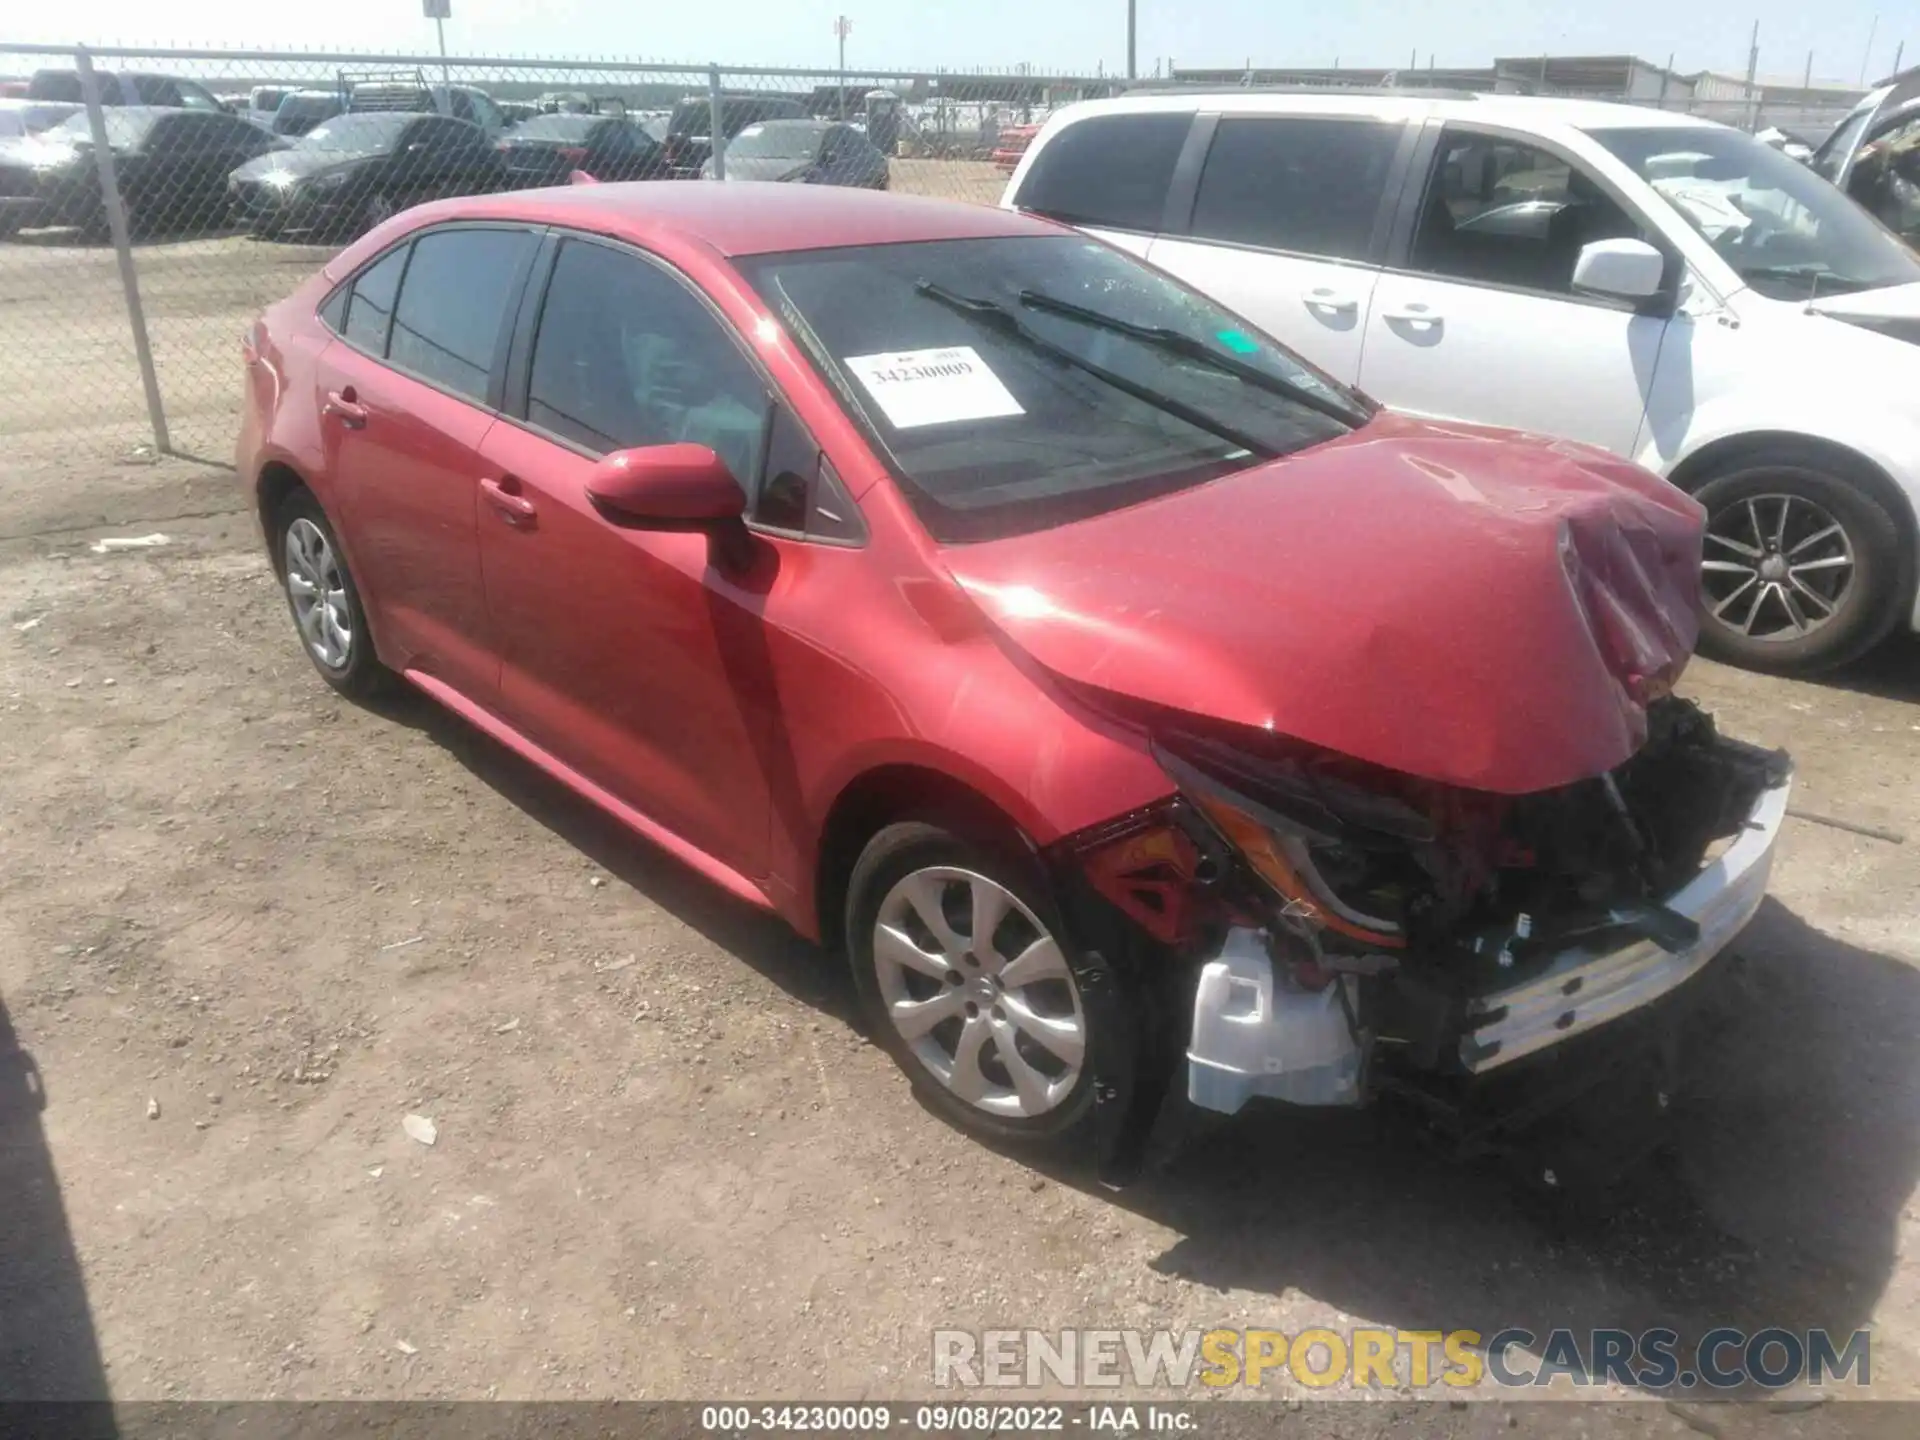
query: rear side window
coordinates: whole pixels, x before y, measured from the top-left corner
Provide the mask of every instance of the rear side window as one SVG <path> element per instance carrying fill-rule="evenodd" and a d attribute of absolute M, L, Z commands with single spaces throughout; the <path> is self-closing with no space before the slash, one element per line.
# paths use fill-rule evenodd
<path fill-rule="evenodd" d="M 392 313 L 408 249 L 404 245 L 390 253 L 360 275 L 353 287 L 347 303 L 346 319 L 342 331 L 344 338 L 375 355 L 385 356 Z"/>
<path fill-rule="evenodd" d="M 1018 207 L 1071 223 L 1147 232 L 1159 231 L 1173 171 L 1191 125 L 1190 113 L 1102 115 L 1066 126 L 1041 148 L 1028 170 L 1016 200 Z"/>
<path fill-rule="evenodd" d="M 1199 185 L 1191 226 L 1194 237 L 1351 260 L 1368 260 L 1375 223 L 1385 199 L 1391 163 L 1402 127 L 1378 122 L 1315 117 L 1223 119 L 1217 127 Z"/>
<path fill-rule="evenodd" d="M 508 305 L 518 273 L 537 242 L 527 230 L 475 230 L 433 232 L 416 240 L 395 311 L 389 353 L 392 363 L 477 402 L 483 401 Z"/>

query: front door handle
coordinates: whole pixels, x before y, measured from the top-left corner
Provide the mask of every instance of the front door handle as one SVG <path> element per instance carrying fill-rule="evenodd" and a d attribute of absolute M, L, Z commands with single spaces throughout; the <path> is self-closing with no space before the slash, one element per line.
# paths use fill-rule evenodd
<path fill-rule="evenodd" d="M 1342 294 L 1329 287 L 1322 286 L 1303 293 L 1302 298 L 1309 309 L 1337 314 L 1351 314 L 1357 312 L 1358 302 L 1354 297 Z"/>
<path fill-rule="evenodd" d="M 357 401 L 357 397 L 353 387 L 349 385 L 338 391 L 330 391 L 322 408 L 322 414 L 336 417 L 345 429 L 364 429 L 369 417 L 369 411 Z"/>
<path fill-rule="evenodd" d="M 522 493 L 519 480 L 510 474 L 496 480 L 490 477 L 482 477 L 480 487 L 488 502 L 506 523 L 520 527 L 530 527 L 538 514 L 535 505 Z"/>

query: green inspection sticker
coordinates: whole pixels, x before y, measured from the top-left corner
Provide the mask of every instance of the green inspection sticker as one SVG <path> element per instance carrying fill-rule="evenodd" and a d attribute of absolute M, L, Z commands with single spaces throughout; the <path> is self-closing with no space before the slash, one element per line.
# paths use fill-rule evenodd
<path fill-rule="evenodd" d="M 1215 338 L 1226 348 L 1243 355 L 1257 354 L 1260 347 L 1256 341 L 1246 334 L 1236 329 L 1226 329 L 1218 332 Z"/>

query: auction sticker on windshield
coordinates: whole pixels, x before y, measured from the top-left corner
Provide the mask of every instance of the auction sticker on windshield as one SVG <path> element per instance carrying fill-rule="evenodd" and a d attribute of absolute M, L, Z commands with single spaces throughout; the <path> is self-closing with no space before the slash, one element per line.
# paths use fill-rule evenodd
<path fill-rule="evenodd" d="M 906 429 L 957 421 L 1014 416 L 1026 413 L 973 347 L 962 346 L 849 357 L 843 363 L 865 388 L 894 427 Z"/>

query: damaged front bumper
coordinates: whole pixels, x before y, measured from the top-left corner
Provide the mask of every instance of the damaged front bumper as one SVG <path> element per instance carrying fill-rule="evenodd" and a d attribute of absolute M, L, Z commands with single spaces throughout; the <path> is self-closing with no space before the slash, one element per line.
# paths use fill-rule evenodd
<path fill-rule="evenodd" d="M 1760 792 L 1741 832 L 1693 878 L 1661 903 L 1698 927 L 1697 938 L 1673 951 L 1646 937 L 1603 951 L 1575 945 L 1551 957 L 1526 980 L 1466 1001 L 1455 1051 L 1459 1070 L 1473 1076 L 1488 1072 L 1652 1005 L 1700 972 L 1743 928 L 1763 900 L 1790 791 L 1789 781 Z M 1366 1059 L 1355 1018 L 1362 980 L 1342 974 L 1316 990 L 1300 987 L 1271 958 L 1263 932 L 1239 927 L 1198 971 L 1188 1055 L 1188 1099 L 1202 1108 L 1232 1114 L 1255 1096 L 1306 1105 L 1359 1105 L 1367 1100 Z"/>
<path fill-rule="evenodd" d="M 1458 1053 L 1463 1069 L 1475 1073 L 1487 1072 L 1654 1002 L 1695 975 L 1741 931 L 1764 899 L 1779 831 L 1789 802 L 1790 781 L 1761 793 L 1743 832 L 1691 881 L 1664 901 L 1665 907 L 1692 920 L 1700 929 L 1697 941 L 1672 953 L 1649 938 L 1600 954 L 1578 946 L 1556 956 L 1542 973 L 1521 984 L 1473 1000 Z"/>

